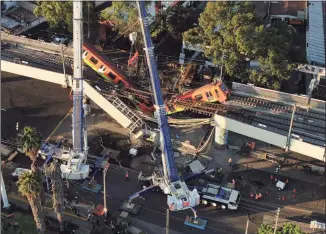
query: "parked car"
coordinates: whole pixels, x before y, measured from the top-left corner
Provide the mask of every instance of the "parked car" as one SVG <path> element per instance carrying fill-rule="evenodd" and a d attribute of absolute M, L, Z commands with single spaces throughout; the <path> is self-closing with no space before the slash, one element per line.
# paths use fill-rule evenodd
<path fill-rule="evenodd" d="M 61 44 L 68 45 L 69 42 L 71 41 L 69 37 L 63 36 L 56 35 L 58 36 L 54 36 L 53 43 L 57 44 Z"/>

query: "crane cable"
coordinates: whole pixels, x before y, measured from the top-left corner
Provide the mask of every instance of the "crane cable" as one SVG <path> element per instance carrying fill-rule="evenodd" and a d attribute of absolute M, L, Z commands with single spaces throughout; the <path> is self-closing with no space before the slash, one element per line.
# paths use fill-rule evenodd
<path fill-rule="evenodd" d="M 211 144 L 213 133 L 215 132 L 215 128 L 214 126 L 211 130 L 211 131 L 206 142 L 203 144 L 202 145 L 200 148 L 198 146 L 197 151 L 198 153 L 202 153 L 202 152 L 208 145 L 208 144 L 212 145 Z M 200 145 L 202 142 L 199 144 Z M 207 153 L 206 151 L 205 153 Z"/>

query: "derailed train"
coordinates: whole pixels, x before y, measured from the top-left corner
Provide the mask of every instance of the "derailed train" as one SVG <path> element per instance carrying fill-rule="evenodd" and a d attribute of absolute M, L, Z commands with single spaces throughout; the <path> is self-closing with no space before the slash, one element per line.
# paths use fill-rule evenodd
<path fill-rule="evenodd" d="M 110 62 L 102 56 L 96 51 L 95 47 L 88 43 L 83 43 L 83 52 L 82 57 L 84 62 L 91 68 L 107 81 L 117 85 L 121 88 L 128 88 L 132 89 L 137 90 L 137 85 L 133 82 L 129 80 L 127 74 L 124 72 L 114 64 Z M 198 88 L 187 91 L 180 95 L 176 95 L 171 98 L 170 97 L 168 113 L 171 114 L 177 112 L 183 111 L 183 108 L 178 106 L 174 106 L 173 103 L 178 100 L 182 100 L 198 102 L 215 102 L 224 103 L 228 98 L 230 94 L 230 90 L 228 88 L 223 82 L 219 81 L 219 82 L 210 83 Z M 138 103 L 140 109 L 143 109 L 144 105 L 143 103 Z"/>

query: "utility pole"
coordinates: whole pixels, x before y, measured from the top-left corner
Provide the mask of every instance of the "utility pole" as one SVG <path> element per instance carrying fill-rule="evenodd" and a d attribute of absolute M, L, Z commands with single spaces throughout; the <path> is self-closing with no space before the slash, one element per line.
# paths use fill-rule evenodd
<path fill-rule="evenodd" d="M 224 56 L 224 52 L 222 52 L 222 63 L 220 73 L 220 78 L 221 82 L 222 80 L 223 76 L 222 78 L 223 72 L 223 66 Z"/>
<path fill-rule="evenodd" d="M 280 211 L 280 208 L 278 208 L 276 216 L 276 220 L 274 230 L 274 234 L 276 234 L 277 230 L 278 223 Z"/>
<path fill-rule="evenodd" d="M 61 53 L 62 59 L 63 71 L 65 79 L 65 81 L 68 88 L 67 75 L 66 77 L 65 62 L 64 51 L 63 44 L 61 44 L 61 49 L 62 55 Z"/>
<path fill-rule="evenodd" d="M 168 234 L 169 234 L 169 211 L 171 210 L 167 209 L 166 212 L 166 222 L 165 233 Z"/>
<path fill-rule="evenodd" d="M 5 209 L 10 207 L 11 205 L 9 203 L 6 191 L 5 184 L 3 179 L 2 172 L 1 173 L 1 194 L 4 205 L 3 208 L 5 208 Z"/>
<path fill-rule="evenodd" d="M 90 38 L 90 25 L 89 12 L 90 4 L 89 6 L 90 3 L 89 2 L 87 3 L 88 7 L 88 21 L 87 25 L 88 29 L 87 30 L 87 35 L 89 41 Z"/>
<path fill-rule="evenodd" d="M 104 170 L 103 171 L 103 185 L 104 189 L 103 187 L 104 191 L 104 215 L 106 219 L 107 216 L 107 204 L 106 195 L 107 197 L 106 192 L 106 177 L 107 171 L 109 167 L 109 163 L 108 162 L 105 166 Z"/>
<path fill-rule="evenodd" d="M 249 219 L 248 218 L 246 225 L 246 229 L 245 234 L 248 234 L 249 223 Z"/>
<path fill-rule="evenodd" d="M 294 119 L 296 108 L 296 104 L 294 104 L 293 111 L 292 113 L 290 125 L 288 134 L 287 139 L 285 150 L 287 153 L 290 145 L 291 139 L 291 134 L 293 125 Z"/>

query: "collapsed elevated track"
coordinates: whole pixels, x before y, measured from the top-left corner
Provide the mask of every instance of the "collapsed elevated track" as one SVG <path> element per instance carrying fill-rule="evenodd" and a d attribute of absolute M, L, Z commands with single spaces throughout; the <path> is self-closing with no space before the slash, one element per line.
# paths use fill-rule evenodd
<path fill-rule="evenodd" d="M 283 104 L 270 102 L 262 99 L 242 96 L 233 94 L 230 100 L 224 104 L 191 102 L 178 100 L 174 101 L 174 105 L 181 106 L 187 110 L 209 116 L 217 115 L 232 119 L 236 121 L 285 136 L 288 134 L 291 113 L 293 107 Z M 19 46 L 8 45 L 2 51 L 2 61 L 13 62 L 19 60 L 20 63 L 44 70 L 44 69 L 58 73 L 62 73 L 64 69 L 62 65 L 62 56 L 57 54 L 38 51 L 32 49 Z M 325 147 L 325 117 L 324 113 L 312 110 L 308 112 L 300 107 L 296 112 L 292 133 L 299 137 L 299 140 L 317 146 Z M 130 95 L 145 99 L 151 98 L 151 93 L 146 91 L 132 90 L 117 90 L 117 92 L 125 96 Z M 93 88 L 100 83 L 97 74 L 91 70 L 86 68 L 85 71 L 86 79 Z M 72 73 L 71 66 L 73 61 L 70 57 L 65 57 L 65 71 L 68 75 Z M 109 95 L 112 90 L 112 86 L 101 92 L 97 89 L 97 91 L 105 95 Z M 104 88 L 108 84 L 102 80 L 101 84 Z M 47 78 L 49 82 L 51 78 Z"/>

